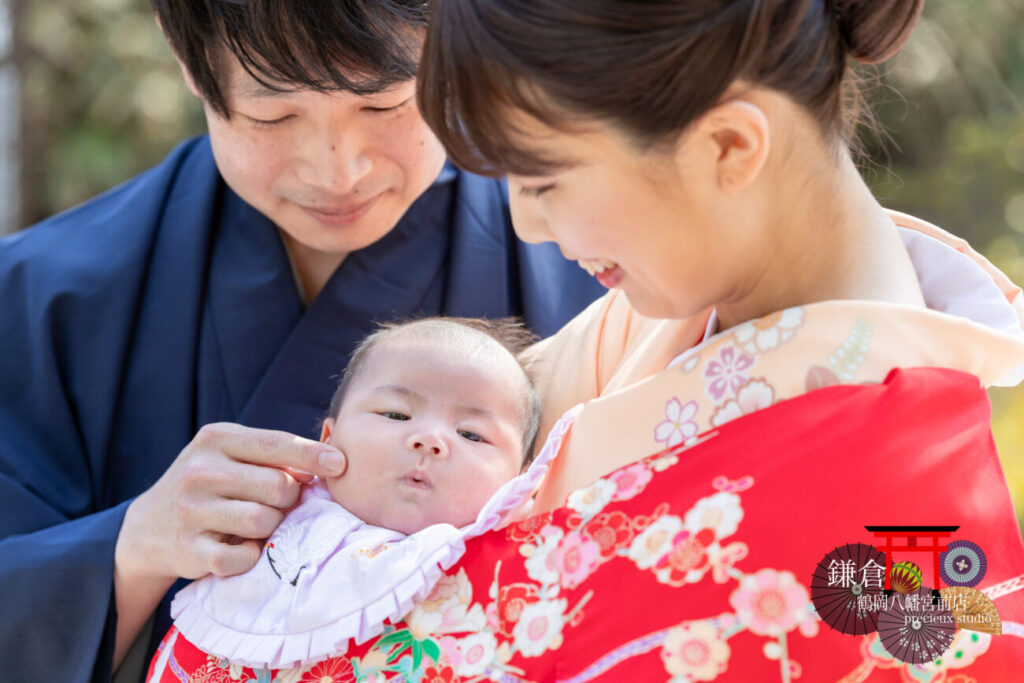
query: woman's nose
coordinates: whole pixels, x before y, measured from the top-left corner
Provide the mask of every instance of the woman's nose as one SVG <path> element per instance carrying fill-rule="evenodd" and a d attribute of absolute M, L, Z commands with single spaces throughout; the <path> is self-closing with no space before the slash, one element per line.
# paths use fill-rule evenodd
<path fill-rule="evenodd" d="M 440 434 L 434 431 L 422 431 L 410 436 L 407 442 L 407 446 L 410 451 L 422 455 L 428 455 L 442 457 L 446 456 L 448 452 L 447 444 Z"/>
<path fill-rule="evenodd" d="M 553 240 L 553 236 L 546 219 L 540 210 L 537 199 L 528 197 L 521 197 L 515 182 L 509 181 L 509 189 L 510 211 L 514 229 L 518 237 L 525 242 L 532 243 L 539 243 Z"/>

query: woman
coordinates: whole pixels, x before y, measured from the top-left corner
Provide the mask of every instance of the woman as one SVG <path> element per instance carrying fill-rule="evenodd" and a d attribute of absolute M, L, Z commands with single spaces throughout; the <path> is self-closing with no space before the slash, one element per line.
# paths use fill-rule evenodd
<path fill-rule="evenodd" d="M 456 163 L 477 170 L 508 174 L 516 230 L 528 241 L 552 240 L 613 291 L 533 352 L 543 379 L 544 431 L 565 408 L 587 402 L 553 430 L 562 447 L 528 520 L 470 542 L 463 558 L 394 631 L 335 658 L 279 674 L 283 679 L 403 680 L 942 681 L 1006 680 L 1024 659 L 1024 548 L 991 440 L 985 385 L 1018 383 L 1024 371 L 1024 303 L 1021 291 L 969 247 L 934 226 L 881 209 L 856 171 L 849 148 L 859 103 L 849 61 L 880 62 L 896 53 L 914 28 L 920 0 L 634 2 L 615 0 L 438 0 L 420 72 L 420 107 Z M 183 644 L 174 655 L 194 666 L 207 661 Z"/>

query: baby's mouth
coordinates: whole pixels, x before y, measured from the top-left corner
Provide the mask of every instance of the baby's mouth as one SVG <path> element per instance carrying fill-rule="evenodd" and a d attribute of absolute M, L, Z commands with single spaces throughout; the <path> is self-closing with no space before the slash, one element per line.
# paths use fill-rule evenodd
<path fill-rule="evenodd" d="M 432 488 L 432 482 L 425 472 L 418 470 L 414 470 L 401 477 L 400 482 L 408 486 L 425 490 Z"/>

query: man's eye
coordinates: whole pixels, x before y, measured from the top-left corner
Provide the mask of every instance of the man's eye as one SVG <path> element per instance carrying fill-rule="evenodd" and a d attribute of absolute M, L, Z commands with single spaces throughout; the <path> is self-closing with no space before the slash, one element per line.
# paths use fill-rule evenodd
<path fill-rule="evenodd" d="M 395 105 L 386 107 L 382 106 L 364 106 L 363 111 L 370 113 L 382 113 L 396 111 L 402 108 L 411 101 L 411 97 Z"/>
<path fill-rule="evenodd" d="M 245 117 L 256 127 L 271 127 L 279 125 L 287 121 L 292 118 L 292 115 L 287 115 L 279 118 L 267 120 L 265 119 L 260 119 L 248 116 Z"/>
<path fill-rule="evenodd" d="M 380 414 L 387 418 L 392 420 L 403 421 L 409 420 L 411 418 L 409 416 L 403 413 L 395 411 L 387 411 Z"/>
<path fill-rule="evenodd" d="M 460 436 L 474 442 L 483 442 L 484 440 L 482 436 L 473 432 L 466 430 L 459 430 L 458 432 Z"/>
<path fill-rule="evenodd" d="M 521 196 L 532 198 L 540 197 L 542 195 L 555 187 L 554 182 L 546 185 L 535 187 L 520 187 L 519 192 Z"/>

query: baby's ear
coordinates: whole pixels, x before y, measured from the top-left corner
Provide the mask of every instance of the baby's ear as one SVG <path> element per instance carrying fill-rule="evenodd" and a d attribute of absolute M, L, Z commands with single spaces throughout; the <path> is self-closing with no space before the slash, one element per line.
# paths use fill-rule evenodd
<path fill-rule="evenodd" d="M 326 444 L 330 440 L 335 421 L 331 418 L 326 418 L 323 420 L 320 441 Z"/>

